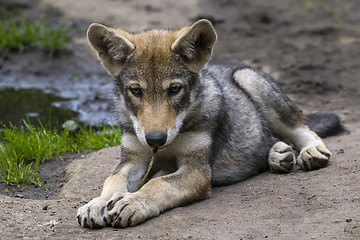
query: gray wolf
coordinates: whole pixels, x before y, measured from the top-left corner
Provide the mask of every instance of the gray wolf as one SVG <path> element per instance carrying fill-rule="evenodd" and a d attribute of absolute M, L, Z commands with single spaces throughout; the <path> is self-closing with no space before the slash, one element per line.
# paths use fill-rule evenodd
<path fill-rule="evenodd" d="M 114 29 L 95 23 L 90 25 L 87 34 L 89 42 L 96 51 L 103 66 L 114 78 L 114 96 L 115 108 L 122 131 L 121 161 L 114 174 L 106 179 L 101 195 L 80 208 L 77 216 L 79 224 L 85 227 L 98 228 L 107 226 L 120 227 L 134 226 L 169 209 L 209 197 L 211 193 L 211 186 L 227 185 L 241 181 L 266 170 L 285 173 L 291 171 L 295 164 L 307 171 L 321 168 L 327 165 L 331 154 L 319 136 L 303 123 L 305 119 L 301 111 L 279 88 L 270 77 L 246 65 L 229 63 L 208 63 L 217 37 L 215 30 L 210 22 L 203 19 L 178 31 L 153 30 L 132 34 L 120 29 Z M 155 162 L 150 174 L 150 179 L 140 190 L 135 191 L 146 171 L 152 155 L 151 150 L 157 150 Z"/>

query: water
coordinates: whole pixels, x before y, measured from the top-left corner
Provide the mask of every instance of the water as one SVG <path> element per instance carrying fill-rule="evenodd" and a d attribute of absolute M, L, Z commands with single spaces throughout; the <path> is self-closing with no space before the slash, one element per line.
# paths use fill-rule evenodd
<path fill-rule="evenodd" d="M 56 58 L 49 59 L 47 55 L 40 51 L 31 51 L 18 54 L 14 53 L 5 56 L 0 53 L 0 122 L 8 124 L 10 122 L 16 125 L 22 124 L 23 120 L 28 118 L 33 123 L 37 123 L 39 118 L 44 124 L 48 122 L 51 114 L 51 124 L 61 124 L 67 120 L 74 120 L 83 123 L 88 123 L 90 119 L 92 125 L 97 125 L 110 124 L 114 122 L 112 115 L 112 109 L 109 99 L 111 99 L 112 83 L 111 78 L 101 65 L 91 59 L 81 45 L 75 45 L 74 52 L 62 55 Z"/>
<path fill-rule="evenodd" d="M 29 120 L 31 124 L 38 125 L 38 120 L 45 124 L 48 124 L 50 119 L 51 125 L 54 126 L 60 125 L 67 120 L 78 120 L 79 113 L 72 110 L 71 109 L 56 107 L 58 105 L 67 105 L 65 104 L 71 100 L 46 93 L 38 89 L 23 89 L 5 88 L 0 90 L 0 122 L 5 125 L 9 125 L 11 123 L 17 126 L 22 125 L 24 120 Z"/>

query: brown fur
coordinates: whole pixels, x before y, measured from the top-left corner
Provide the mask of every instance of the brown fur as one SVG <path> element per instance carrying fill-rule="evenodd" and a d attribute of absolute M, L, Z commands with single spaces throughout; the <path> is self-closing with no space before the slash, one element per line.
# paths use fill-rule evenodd
<path fill-rule="evenodd" d="M 188 27 L 186 27 L 178 31 L 155 30 L 143 32 L 138 33 L 134 34 L 129 33 L 121 29 L 116 29 L 115 32 L 123 36 L 128 39 L 132 43 L 133 43 L 136 49 L 136 53 L 139 58 L 139 61 L 144 62 L 144 63 L 149 62 L 152 56 L 157 56 L 161 59 L 165 61 L 169 58 L 170 50 L 171 46 L 174 42 Z"/>
<path fill-rule="evenodd" d="M 142 104 L 138 114 L 139 123 L 142 123 L 141 126 L 146 133 L 157 132 L 165 132 L 169 129 L 175 129 L 174 120 L 176 116 L 174 110 L 170 107 L 168 102 L 161 102 L 155 109 L 153 104 L 146 102 Z"/>

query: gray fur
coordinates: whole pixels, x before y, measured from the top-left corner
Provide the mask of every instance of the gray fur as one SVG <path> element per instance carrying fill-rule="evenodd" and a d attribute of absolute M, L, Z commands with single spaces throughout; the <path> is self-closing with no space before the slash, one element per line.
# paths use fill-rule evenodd
<path fill-rule="evenodd" d="M 241 181 L 260 172 L 265 171 L 268 167 L 267 157 L 270 149 L 276 141 L 276 139 L 271 132 L 267 123 L 250 98 L 233 80 L 232 74 L 239 69 L 247 68 L 247 65 L 232 64 L 228 63 L 226 64 L 210 64 L 201 72 L 200 81 L 204 83 L 204 92 L 207 98 L 199 110 L 203 112 L 197 115 L 204 115 L 213 114 L 213 116 L 209 116 L 199 121 L 195 126 L 206 123 L 205 129 L 211 131 L 212 141 L 213 139 L 210 161 L 212 168 L 212 185 L 223 185 Z M 211 96 L 210 92 L 214 92 L 218 93 Z"/>
<path fill-rule="evenodd" d="M 184 133 L 192 131 L 205 131 L 210 133 L 212 140 L 210 148 L 209 159 L 210 165 L 212 169 L 212 185 L 225 185 L 240 181 L 257 174 L 268 169 L 268 154 L 271 147 L 277 140 L 271 131 L 269 125 L 257 108 L 249 95 L 234 82 L 232 76 L 235 71 L 249 67 L 245 65 L 225 63 L 227 64 L 209 64 L 202 70 L 196 84 L 193 85 L 188 94 L 196 96 L 193 102 L 188 103 L 187 115 L 183 122 L 180 133 Z M 122 124 L 128 129 L 131 124 L 126 112 L 118 112 Z M 127 109 L 118 105 L 115 109 Z M 287 100 L 286 96 L 282 93 L 283 99 Z M 156 162 L 162 163 L 161 159 L 157 159 Z M 271 81 L 269 78 L 263 81 Z M 121 95 L 118 91 L 117 96 Z M 120 100 L 118 97 L 118 104 Z"/>
<path fill-rule="evenodd" d="M 338 115 L 330 113 L 328 114 L 324 113 L 322 114 L 318 113 L 314 113 L 306 116 L 306 125 L 308 125 L 311 130 L 315 132 L 322 138 L 324 138 L 342 133 L 345 131 L 345 128 L 342 126 L 341 121 Z"/>

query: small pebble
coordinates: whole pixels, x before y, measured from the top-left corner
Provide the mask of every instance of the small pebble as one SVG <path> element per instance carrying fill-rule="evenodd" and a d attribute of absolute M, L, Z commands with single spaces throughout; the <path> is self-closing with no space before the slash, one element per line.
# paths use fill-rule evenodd
<path fill-rule="evenodd" d="M 77 123 L 76 122 L 72 120 L 69 120 L 65 122 L 62 127 L 70 132 L 74 132 L 78 127 Z"/>
<path fill-rule="evenodd" d="M 337 152 L 337 154 L 343 154 L 344 153 L 344 149 L 339 149 Z"/>
<path fill-rule="evenodd" d="M 52 220 L 50 221 L 46 224 L 45 225 L 51 228 L 58 224 L 59 223 L 55 220 Z"/>
<path fill-rule="evenodd" d="M 24 198 L 25 196 L 23 194 L 17 193 L 13 196 L 19 198 Z"/>

